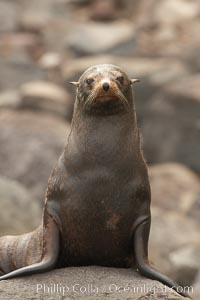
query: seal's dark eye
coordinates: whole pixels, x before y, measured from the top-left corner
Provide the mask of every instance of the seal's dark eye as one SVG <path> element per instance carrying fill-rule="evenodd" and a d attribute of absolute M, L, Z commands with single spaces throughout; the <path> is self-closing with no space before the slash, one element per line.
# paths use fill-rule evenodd
<path fill-rule="evenodd" d="M 94 81 L 94 79 L 93 78 L 90 78 L 86 79 L 86 81 L 87 85 L 91 85 Z"/>
<path fill-rule="evenodd" d="M 122 76 L 120 76 L 115 79 L 121 84 L 125 83 L 124 82 L 124 77 Z"/>

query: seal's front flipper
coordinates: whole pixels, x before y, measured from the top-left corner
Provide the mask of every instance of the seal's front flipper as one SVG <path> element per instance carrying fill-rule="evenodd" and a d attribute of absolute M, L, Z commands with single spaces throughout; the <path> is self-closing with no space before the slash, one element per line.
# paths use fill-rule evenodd
<path fill-rule="evenodd" d="M 0 252 L 3 255 L 0 255 L 0 266 L 3 266 L 3 271 L 8 274 L 0 276 L 0 280 L 12 278 L 20 276 L 29 275 L 35 273 L 41 273 L 53 269 L 57 262 L 59 253 L 59 230 L 57 225 L 52 217 L 48 216 L 48 221 L 46 227 L 42 228 L 42 241 L 43 239 L 42 248 L 42 253 L 40 262 L 34 263 L 17 269 L 10 272 L 8 271 L 10 266 L 17 262 L 20 264 L 23 260 L 25 256 L 26 261 L 29 261 L 29 255 L 31 260 L 35 251 L 37 252 L 38 243 L 35 241 L 36 237 L 38 238 L 38 234 L 33 235 L 35 232 L 32 233 L 32 235 L 23 235 L 22 238 L 17 241 L 17 243 L 13 243 L 13 237 L 10 237 L 8 245 L 3 249 L 5 251 Z M 8 252 L 11 247 L 15 247 L 14 249 L 15 257 L 10 257 Z M 27 238 L 30 238 L 29 242 L 27 242 Z M 24 250 L 24 245 L 27 245 Z M 18 253 L 24 254 L 24 256 L 19 254 Z M 24 264 L 24 262 L 21 263 Z"/>
<path fill-rule="evenodd" d="M 184 290 L 184 289 L 180 287 L 177 283 L 168 277 L 160 273 L 149 265 L 148 258 L 148 240 L 150 228 L 150 218 L 146 218 L 146 220 L 142 221 L 136 228 L 134 234 L 134 249 L 137 268 L 138 268 L 140 273 L 146 277 L 150 278 L 151 279 L 160 281 L 160 282 L 169 287 L 173 289 L 182 296 L 191 298 Z"/>

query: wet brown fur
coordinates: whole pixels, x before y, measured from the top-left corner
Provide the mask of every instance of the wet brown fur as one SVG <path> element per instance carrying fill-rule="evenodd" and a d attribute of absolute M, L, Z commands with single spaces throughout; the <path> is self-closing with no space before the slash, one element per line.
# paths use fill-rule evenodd
<path fill-rule="evenodd" d="M 177 284 L 151 267 L 148 262 L 148 242 L 151 218 L 150 208 L 151 196 L 147 167 L 140 148 L 140 136 L 137 123 L 132 85 L 135 81 L 129 79 L 125 73 L 115 66 L 109 65 L 99 65 L 86 70 L 77 83 L 71 83 L 77 85 L 77 93 L 71 129 L 65 148 L 49 179 L 44 210 L 42 225 L 34 232 L 17 237 L 4 237 L 0 239 L 0 272 L 9 274 L 1 277 L 3 279 L 35 272 L 40 272 L 57 267 L 88 265 L 99 265 L 113 267 L 127 267 L 138 268 L 143 275 L 158 280 L 177 290 Z M 29 265 L 31 267 L 10 274 L 11 271 Z M 104 82 L 109 85 L 109 89 L 104 89 Z"/>

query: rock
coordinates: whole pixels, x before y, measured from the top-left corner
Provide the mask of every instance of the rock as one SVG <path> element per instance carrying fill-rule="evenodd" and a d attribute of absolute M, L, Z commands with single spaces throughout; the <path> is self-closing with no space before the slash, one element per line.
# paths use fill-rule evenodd
<path fill-rule="evenodd" d="M 61 70 L 61 66 L 63 62 L 62 60 L 62 56 L 58 53 L 54 52 L 47 52 L 41 57 L 39 61 L 39 65 L 47 72 L 48 80 L 55 83 L 60 84 L 62 81 Z"/>
<path fill-rule="evenodd" d="M 0 70 L 1 74 L 0 79 L 0 90 L 5 89 L 14 89 L 18 87 L 20 85 L 26 82 L 34 80 L 44 80 L 46 77 L 45 71 L 41 70 L 38 66 L 33 63 L 27 55 L 22 53 L 22 56 L 19 60 L 19 56 L 15 62 L 15 60 L 5 59 L 1 59 L 0 57 Z"/>
<path fill-rule="evenodd" d="M 182 0 L 163 0 L 158 3 L 155 7 L 154 14 L 154 20 L 155 20 L 160 23 L 175 23 L 186 22 L 189 20 L 187 19 L 192 19 L 199 16 L 200 11 L 200 7 L 198 2 L 193 0 L 192 1 Z"/>
<path fill-rule="evenodd" d="M 42 67 L 47 70 L 52 70 L 59 69 L 61 67 L 62 61 L 62 57 L 58 54 L 60 53 L 53 52 L 49 52 L 47 53 L 46 53 L 40 58 L 39 63 L 41 66 Z"/>
<path fill-rule="evenodd" d="M 69 21 L 71 10 L 70 6 L 68 5 L 67 1 L 63 0 L 54 1 L 52 0 L 44 0 L 42 1 L 38 0 L 34 0 L 28 3 L 26 0 L 22 0 L 22 11 L 20 16 L 19 25 L 21 30 L 36 33 L 42 36 L 46 47 L 49 51 L 53 51 L 57 50 L 62 51 L 63 47 L 64 40 L 68 31 L 73 25 Z"/>
<path fill-rule="evenodd" d="M 176 279 L 182 286 L 186 286 L 193 283 L 200 267 L 200 258 L 199 254 L 200 248 L 200 242 L 199 245 L 195 247 L 195 245 L 189 245 L 183 248 L 184 249 L 179 249 L 170 253 L 170 254 L 169 258 L 176 271 Z"/>
<path fill-rule="evenodd" d="M 31 14 L 25 14 L 21 16 L 21 19 L 19 25 L 20 25 L 20 29 L 22 30 L 36 33 L 41 34 L 47 24 L 48 24 L 49 18 L 48 14 L 39 14 L 33 13 Z"/>
<path fill-rule="evenodd" d="M 44 51 L 44 47 L 43 42 L 41 37 L 35 34 L 31 33 L 28 33 L 17 32 L 13 33 L 6 33 L 2 35 L 1 34 L 0 45 L 0 54 L 2 58 L 5 57 L 5 59 L 10 59 L 11 61 L 20 62 L 30 62 L 30 57 L 35 60 L 36 59 L 41 56 Z"/>
<path fill-rule="evenodd" d="M 43 206 L 45 192 L 49 175 L 50 175 L 51 170 L 57 162 L 63 148 L 70 129 L 68 124 L 57 118 L 49 115 L 24 111 L 17 112 L 15 111 L 0 111 L 0 158 L 0 174 L 9 178 L 19 181 L 29 189 L 33 195 L 34 199 L 40 203 Z"/>
<path fill-rule="evenodd" d="M 17 182 L 4 177 L 0 176 L 0 236 L 5 235 L 14 235 L 20 234 L 34 230 L 40 223 L 41 215 L 41 208 L 38 202 L 33 198 L 31 194 L 24 186 Z"/>
<path fill-rule="evenodd" d="M 119 16 L 119 12 L 122 7 L 122 5 L 121 1 L 117 0 L 109 0 L 111 1 L 103 0 L 95 0 L 97 1 L 92 1 L 89 7 L 88 7 L 91 19 L 97 21 L 101 21 L 105 22 L 106 21 L 110 21 L 115 19 Z"/>
<path fill-rule="evenodd" d="M 11 31 L 16 29 L 18 19 L 19 7 L 18 3 L 12 1 L 2 0 L 0 2 L 0 32 L 4 32 Z"/>
<path fill-rule="evenodd" d="M 67 3 L 72 4 L 76 6 L 83 6 L 87 5 L 92 1 L 90 0 L 66 0 Z"/>
<path fill-rule="evenodd" d="M 191 76 L 183 77 L 179 79 L 173 83 L 168 87 L 165 87 L 165 88 L 164 92 L 168 93 L 172 98 L 173 96 L 173 100 L 179 102 L 184 105 L 185 102 L 189 101 L 193 101 L 193 105 L 200 105 L 200 88 L 199 84 L 200 80 L 200 73 L 199 75 L 198 73 Z M 181 107 L 182 111 L 184 108 L 182 105 Z"/>
<path fill-rule="evenodd" d="M 195 282 L 193 286 L 194 290 L 193 297 L 194 300 L 199 300 L 200 294 L 200 270 L 199 273 L 197 277 L 196 278 Z"/>
<path fill-rule="evenodd" d="M 144 142 L 144 150 L 146 159 L 150 163 L 154 163 L 170 161 L 174 161 L 185 164 L 190 168 L 199 173 L 200 173 L 200 163 L 199 159 L 200 147 L 199 139 L 200 135 L 200 125 L 199 121 L 200 117 L 199 79 L 197 75 L 183 79 L 179 79 L 174 82 L 164 86 L 162 92 L 152 97 L 145 107 L 143 109 L 143 114 L 140 118 Z"/>
<path fill-rule="evenodd" d="M 188 217 L 182 214 L 178 211 L 168 211 L 164 209 L 157 208 L 154 204 L 152 198 L 152 226 L 151 228 L 149 253 L 150 261 L 152 261 L 156 268 L 167 274 L 175 280 L 185 284 L 186 282 L 190 285 L 192 280 L 196 274 L 197 270 L 200 267 L 197 261 L 194 268 L 195 263 L 191 266 L 186 263 L 182 264 L 182 267 L 178 266 L 178 262 L 175 266 L 173 259 L 170 258 L 172 254 L 180 251 L 180 253 L 186 251 L 187 255 L 187 261 L 195 261 L 194 253 L 199 252 L 200 251 L 199 238 L 199 222 Z M 187 251 L 188 244 L 193 250 Z"/>
<path fill-rule="evenodd" d="M 198 191 L 196 194 L 196 197 L 194 201 L 192 207 L 191 205 L 189 212 L 188 210 L 188 215 L 193 218 L 197 220 L 199 220 L 200 212 L 200 194 Z"/>
<path fill-rule="evenodd" d="M 38 67 L 33 61 L 39 57 L 43 51 L 43 47 L 41 38 L 34 34 L 28 33 L 24 33 L 16 32 L 14 33 L 5 33 L 1 35 L 0 42 L 0 90 L 11 89 L 15 89 L 19 85 L 30 80 L 39 79 L 45 78 L 45 72 Z"/>
<path fill-rule="evenodd" d="M 18 279 L 3 281 L 0 282 L 0 286 L 1 294 L 5 300 L 15 299 L 16 300 L 30 299 L 57 300 L 62 298 L 62 300 L 77 299 L 103 299 L 101 300 L 110 299 L 117 300 L 119 299 L 140 300 L 144 299 L 149 300 L 153 300 L 164 299 L 162 300 L 188 299 L 179 295 L 174 291 L 166 287 L 159 282 L 144 278 L 135 271 L 130 269 L 121 269 L 92 266 L 90 267 L 86 267 L 66 268 L 52 271 L 47 273 L 34 275 Z"/>
<path fill-rule="evenodd" d="M 152 224 L 150 240 L 150 258 L 158 269 L 162 271 L 184 286 L 192 284 L 199 268 L 200 268 L 200 261 L 198 261 L 197 256 L 199 256 L 200 249 L 199 236 L 199 223 L 200 225 L 199 215 L 200 211 L 198 210 L 196 214 L 196 218 L 190 215 L 198 198 L 196 198 L 200 191 L 200 178 L 189 169 L 182 165 L 175 163 L 167 163 L 151 166 L 149 169 L 150 181 L 152 193 Z"/>
<path fill-rule="evenodd" d="M 66 117 L 68 111 L 71 110 L 72 104 L 73 106 L 71 97 L 64 88 L 53 83 L 45 81 L 36 81 L 30 82 L 25 84 L 21 86 L 20 91 L 21 98 L 21 102 L 22 107 L 26 108 L 30 108 L 34 110 L 46 111 L 55 114 L 59 115 L 63 117 Z"/>
<path fill-rule="evenodd" d="M 100 54 L 107 53 L 117 54 L 118 51 L 121 55 L 125 54 L 126 56 L 129 52 L 129 56 L 134 52 L 135 44 L 134 28 L 131 22 L 124 21 L 117 22 L 111 23 L 106 24 L 102 23 L 91 22 L 75 24 L 71 30 L 66 40 L 66 46 L 73 50 L 77 56 L 90 55 Z M 84 39 L 82 38 L 84 35 Z"/>
<path fill-rule="evenodd" d="M 74 10 L 74 12 L 73 10 L 74 15 L 79 15 L 79 19 L 84 20 L 92 20 L 90 19 L 100 22 L 111 22 L 111 21 L 119 19 L 123 20 L 131 19 L 133 15 L 137 14 L 138 12 L 138 5 L 140 8 L 140 2 L 136 1 L 124 0 L 112 0 L 108 1 L 96 0 L 64 0 L 69 4 L 73 4 Z M 134 19 L 134 23 L 136 23 L 135 18 Z"/>
<path fill-rule="evenodd" d="M 135 25 L 138 29 L 138 39 L 137 39 L 140 55 L 153 56 L 170 56 L 184 59 L 192 58 L 194 54 L 194 49 L 198 47 L 200 40 L 198 33 L 200 28 L 199 17 L 200 7 L 198 1 L 194 0 L 189 1 L 185 0 L 169 0 L 157 1 L 153 0 L 145 1 L 140 1 L 139 9 L 134 10 L 134 16 L 133 18 Z M 185 51 L 182 51 L 183 47 Z"/>
<path fill-rule="evenodd" d="M 7 108 L 11 109 L 15 109 L 19 108 L 21 104 L 21 100 L 19 92 L 16 90 L 6 90 L 0 93 L 0 110 L 6 108 L 7 110 Z"/>
<path fill-rule="evenodd" d="M 192 208 L 195 204 L 197 199 L 197 194 L 200 194 L 200 178 L 189 169 L 181 164 L 173 163 L 164 163 L 151 166 L 149 169 L 150 180 L 152 193 L 152 198 L 153 204 L 165 210 L 169 210 L 180 213 L 188 215 L 188 211 L 191 213 Z"/>
<path fill-rule="evenodd" d="M 45 27 L 46 26 L 48 25 L 51 19 L 52 15 L 53 1 L 51 0 L 43 0 L 42 2 L 37 0 L 34 0 L 29 3 L 25 2 L 27 1 L 22 0 L 22 5 L 23 9 L 20 16 L 19 23 L 21 29 L 32 32 L 41 33 Z"/>
<path fill-rule="evenodd" d="M 136 26 L 140 28 L 145 29 L 145 27 L 150 25 L 153 21 L 150 16 L 151 15 L 153 14 L 156 4 L 157 6 L 157 2 L 156 0 L 152 0 L 146 1 L 147 0 L 143 0 L 141 1 L 127 1 L 128 3 L 127 7 L 128 5 L 129 14 L 131 15 L 132 19 L 136 25 Z M 150 21 L 151 19 L 151 23 Z"/>

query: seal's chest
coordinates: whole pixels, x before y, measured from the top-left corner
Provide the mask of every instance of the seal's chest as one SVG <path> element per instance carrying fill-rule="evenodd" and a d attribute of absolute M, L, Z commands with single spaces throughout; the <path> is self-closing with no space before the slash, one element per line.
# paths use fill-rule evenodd
<path fill-rule="evenodd" d="M 100 170 L 90 171 L 84 172 L 75 177 L 68 180 L 68 190 L 67 197 L 63 201 L 64 211 L 68 211 L 72 215 L 78 212 L 81 216 L 84 215 L 88 216 L 87 219 L 92 216 L 100 222 L 105 219 L 106 226 L 110 227 L 114 227 L 119 221 L 121 214 L 125 217 L 127 213 L 130 214 L 133 207 L 132 188 L 130 187 L 132 180 L 128 181 L 124 180 L 123 175 L 112 172 L 106 169 L 98 169 Z"/>
<path fill-rule="evenodd" d="M 126 185 L 113 174 L 107 177 L 97 176 L 92 178 L 92 176 L 81 176 L 68 182 L 70 184 L 68 197 L 63 202 L 63 208 L 61 209 L 62 239 L 65 246 L 67 255 L 71 257 L 71 261 L 76 260 L 78 256 L 80 259 L 80 264 L 88 259 L 90 262 L 105 261 L 112 258 L 113 253 L 123 255 L 128 252 L 128 246 L 130 242 L 132 225 L 134 221 L 134 207 L 127 183 Z M 110 245 L 109 248 L 105 245 Z"/>
<path fill-rule="evenodd" d="M 62 233 L 62 241 L 64 245 L 65 256 L 70 258 L 71 265 L 100 264 L 111 266 L 115 266 L 113 256 L 117 258 L 125 266 L 124 262 L 129 255 L 129 248 L 131 237 L 131 231 L 134 218 L 130 218 L 130 210 L 127 208 L 123 209 L 120 204 L 117 204 L 118 199 L 113 194 L 112 198 L 107 196 L 99 198 L 97 194 L 93 192 L 92 196 L 88 194 L 88 199 L 85 195 L 79 198 L 71 198 L 70 204 L 63 210 L 62 219 L 62 224 L 63 228 Z M 116 261 L 116 265 L 120 264 Z M 116 206 L 114 203 L 116 201 Z"/>

